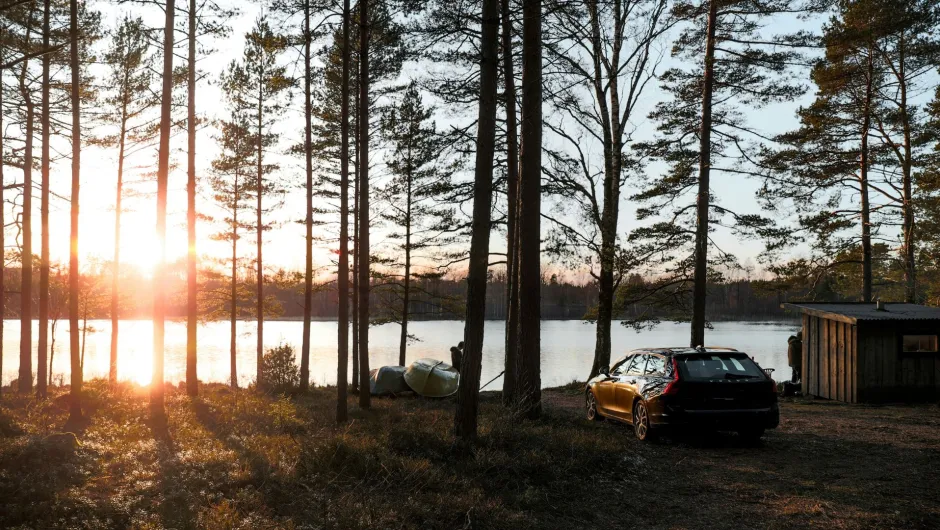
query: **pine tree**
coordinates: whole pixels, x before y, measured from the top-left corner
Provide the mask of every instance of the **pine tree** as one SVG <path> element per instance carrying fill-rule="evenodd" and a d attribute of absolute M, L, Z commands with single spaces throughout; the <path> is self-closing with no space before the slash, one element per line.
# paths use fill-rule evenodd
<path fill-rule="evenodd" d="M 552 65 L 546 75 L 554 89 L 549 103 L 554 110 L 545 126 L 563 147 L 546 150 L 550 163 L 546 164 L 547 192 L 557 198 L 559 209 L 568 215 L 553 214 L 547 251 L 574 268 L 587 264 L 598 288 L 594 361 L 589 379 L 610 363 L 612 318 L 614 313 L 614 295 L 626 273 L 620 266 L 621 243 L 618 236 L 622 190 L 639 168 L 636 154 L 630 152 L 630 122 L 636 120 L 636 110 L 642 105 L 645 89 L 657 73 L 659 46 L 673 22 L 668 15 L 668 2 L 664 0 L 617 0 L 610 2 L 586 1 L 553 3 L 548 10 L 545 50 Z M 594 145 L 603 154 L 596 163 L 587 151 Z"/>
<path fill-rule="evenodd" d="M 541 0 L 523 0 L 523 51 L 521 137 L 519 197 L 519 265 L 518 269 L 519 291 L 519 336 L 515 396 L 521 412 L 529 417 L 537 417 L 541 412 L 540 340 L 541 266 L 540 244 L 542 152 L 542 23 Z"/>
<path fill-rule="evenodd" d="M 150 392 L 151 417 L 155 426 L 163 426 L 166 421 L 164 398 L 164 350 L 167 289 L 166 236 L 166 223 L 171 124 L 171 113 L 173 78 L 173 65 L 175 0 L 167 0 L 165 8 L 165 18 L 163 48 L 163 84 L 161 94 L 161 111 L 159 149 L 158 153 L 156 226 L 159 249 L 159 260 L 155 267 L 154 282 L 154 307 L 153 311 L 154 329 L 153 368 Z"/>
<path fill-rule="evenodd" d="M 341 130 L 340 153 L 340 234 L 338 271 L 337 276 L 339 296 L 338 313 L 337 403 L 336 416 L 337 424 L 347 420 L 347 361 L 349 357 L 348 340 L 348 330 L 349 318 L 348 307 L 349 287 L 348 234 L 349 211 L 348 203 L 349 179 L 348 171 L 349 165 L 349 108 L 351 43 L 350 38 L 351 15 L 350 0 L 344 0 L 343 8 L 342 37 L 341 112 L 340 126 Z"/>
<path fill-rule="evenodd" d="M 254 190 L 252 176 L 256 167 L 254 163 L 255 148 L 252 142 L 252 131 L 245 117 L 234 113 L 230 120 L 219 123 L 220 132 L 218 141 L 221 152 L 212 163 L 213 174 L 209 182 L 214 200 L 224 213 L 221 230 L 211 237 L 216 240 L 228 242 L 231 246 L 230 274 L 228 278 L 229 288 L 216 296 L 212 301 L 217 313 L 227 312 L 230 322 L 230 385 L 234 388 L 238 387 L 237 368 L 236 331 L 237 321 L 241 313 L 240 304 L 249 300 L 251 296 L 243 284 L 239 282 L 239 260 L 238 242 L 242 237 L 241 233 L 252 229 L 253 225 L 246 220 L 247 214 L 251 209 L 251 198 Z"/>
<path fill-rule="evenodd" d="M 916 203 L 914 184 L 915 174 L 928 146 L 924 140 L 927 126 L 920 106 L 915 102 L 916 94 L 932 88 L 930 76 L 935 73 L 940 56 L 940 35 L 937 30 L 940 25 L 940 4 L 932 0 L 879 0 L 872 14 L 872 23 L 882 37 L 874 42 L 879 57 L 883 60 L 888 79 L 878 94 L 884 106 L 884 112 L 874 113 L 874 125 L 880 139 L 893 155 L 900 170 L 900 180 L 892 187 L 898 191 L 893 199 L 901 210 L 901 242 L 900 261 L 903 269 L 905 302 L 917 302 L 916 278 L 917 270 L 917 234 L 915 230 Z"/>
<path fill-rule="evenodd" d="M 251 32 L 246 35 L 246 44 L 241 63 L 233 62 L 222 76 L 222 87 L 232 102 L 233 110 L 244 114 L 251 124 L 252 141 L 256 151 L 254 160 L 256 167 L 253 188 L 255 202 L 256 262 L 257 371 L 256 383 L 260 389 L 264 387 L 262 368 L 263 346 L 263 328 L 265 311 L 263 252 L 263 233 L 271 227 L 264 222 L 265 201 L 281 191 L 277 183 L 268 178 L 279 169 L 278 165 L 265 162 L 265 151 L 277 145 L 280 136 L 272 129 L 285 110 L 285 98 L 292 81 L 286 74 L 286 67 L 278 64 L 278 58 L 288 44 L 283 36 L 275 34 L 264 17 L 259 17 Z"/>
<path fill-rule="evenodd" d="M 70 52 L 72 124 L 72 170 L 70 204 L 70 249 L 69 272 L 69 317 L 70 329 L 75 330 L 70 336 L 70 367 L 71 377 L 69 422 L 74 423 L 82 419 L 81 399 L 82 385 L 83 381 L 78 329 L 79 305 L 79 283 L 80 279 L 79 258 L 79 218 L 81 147 L 81 99 L 82 95 L 80 77 L 81 73 L 79 39 L 82 31 L 79 27 L 79 9 L 77 0 L 70 0 Z"/>
<path fill-rule="evenodd" d="M 732 179 L 758 174 L 748 165 L 764 136 L 748 121 L 742 109 L 759 109 L 773 103 L 792 101 L 806 90 L 795 76 L 796 66 L 803 64 L 802 49 L 814 43 L 813 35 L 803 32 L 779 35 L 770 34 L 769 23 L 775 16 L 812 13 L 827 3 L 810 0 L 745 0 L 731 3 L 709 0 L 701 2 L 684 1 L 676 3 L 675 14 L 689 22 L 673 46 L 673 54 L 694 64 L 691 68 L 672 68 L 660 76 L 669 99 L 658 105 L 650 117 L 658 124 L 658 137 L 643 148 L 650 156 L 669 165 L 668 173 L 661 178 L 648 177 L 643 190 L 632 198 L 643 204 L 637 211 L 640 220 L 662 218 L 633 232 L 629 238 L 634 247 L 624 261 L 668 272 L 652 284 L 651 292 L 640 295 L 643 299 L 678 305 L 681 316 L 691 314 L 690 345 L 704 345 L 706 285 L 721 278 L 715 266 L 735 266 L 735 257 L 723 251 L 709 258 L 709 237 L 715 226 L 728 224 L 741 235 L 770 238 L 776 235 L 773 221 L 757 215 L 740 214 L 712 199 L 710 182 L 713 172 Z"/>
<path fill-rule="evenodd" d="M 369 348 L 371 255 L 370 250 L 369 157 L 370 123 L 369 116 L 370 106 L 369 89 L 370 85 L 369 50 L 371 24 L 369 8 L 369 0 L 359 0 L 359 103 L 358 116 L 359 144 L 357 152 L 358 166 L 358 238 L 356 244 L 356 251 L 359 262 L 358 280 L 359 284 L 358 301 L 359 357 L 359 407 L 365 409 L 370 408 L 369 375 Z"/>
<path fill-rule="evenodd" d="M 142 19 L 126 16 L 121 21 L 112 37 L 110 46 L 103 58 L 109 69 L 106 79 L 113 91 L 103 99 L 106 121 L 118 127 L 117 136 L 105 139 L 105 145 L 116 146 L 118 151 L 118 163 L 115 196 L 115 242 L 112 269 L 111 298 L 111 330 L 109 380 L 111 384 L 117 383 L 118 367 L 118 350 L 120 311 L 120 264 L 121 220 L 123 205 L 125 164 L 128 152 L 138 146 L 150 144 L 154 141 L 156 130 L 146 125 L 151 121 L 150 111 L 159 106 L 159 100 L 151 90 L 153 83 L 153 71 L 155 55 L 151 53 L 148 35 Z"/>
<path fill-rule="evenodd" d="M 507 234 L 506 257 L 506 294 L 507 304 L 506 319 L 504 369 L 502 396 L 504 404 L 510 405 L 515 399 L 516 365 L 517 365 L 519 284 L 518 277 L 518 162 L 517 114 L 513 46 L 513 29 L 509 0 L 501 0 L 500 10 L 501 22 L 501 43 L 506 124 L 506 175 L 507 217 L 506 228 Z"/>
<path fill-rule="evenodd" d="M 499 5 L 499 0 L 482 0 L 481 29 L 479 115 L 477 123 L 477 148 L 474 178 L 473 225 L 467 283 L 467 307 L 464 340 L 464 354 L 461 365 L 455 420 L 455 435 L 466 444 L 473 442 L 477 436 L 477 422 L 482 355 L 491 221 L 490 215 L 493 193 L 493 160 L 495 148 L 497 100 Z"/>
<path fill-rule="evenodd" d="M 380 217 L 395 229 L 385 237 L 394 243 L 403 260 L 388 264 L 401 268 L 402 274 L 390 277 L 388 281 L 394 284 L 393 293 L 398 304 L 393 310 L 401 327 L 399 347 L 399 365 L 405 366 L 408 337 L 408 327 L 414 289 L 412 279 L 419 276 L 414 270 L 413 260 L 416 253 L 449 244 L 450 224 L 455 215 L 452 207 L 444 202 L 442 197 L 452 190 L 449 169 L 438 162 L 444 139 L 431 121 L 434 109 L 424 107 L 420 92 L 415 83 L 410 83 L 400 103 L 387 111 L 382 122 L 383 134 L 392 148 L 386 157 L 386 164 L 392 179 L 378 192 L 384 206 Z M 425 259 L 434 258 L 428 254 Z"/>

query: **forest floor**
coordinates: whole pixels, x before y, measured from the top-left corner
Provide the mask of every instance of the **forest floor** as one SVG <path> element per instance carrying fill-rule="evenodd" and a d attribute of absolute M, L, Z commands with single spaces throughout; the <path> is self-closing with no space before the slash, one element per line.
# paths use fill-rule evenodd
<path fill-rule="evenodd" d="M 734 434 L 665 437 L 654 443 L 637 443 L 628 427 L 610 422 L 589 423 L 582 417 L 579 385 L 544 392 L 544 414 L 540 420 L 518 421 L 500 405 L 496 394 L 484 394 L 480 412 L 480 439 L 472 456 L 461 456 L 452 444 L 453 401 L 413 398 L 373 399 L 373 409 L 362 412 L 350 398 L 350 422 L 337 428 L 333 420 L 335 405 L 333 389 L 315 389 L 306 394 L 279 398 L 217 385 L 204 386 L 196 400 L 175 389 L 167 393 L 168 430 L 149 427 L 146 389 L 127 385 L 112 391 L 100 380 L 86 385 L 88 426 L 76 437 L 59 433 L 67 418 L 65 389 L 54 389 L 52 397 L 41 402 L 5 391 L 0 406 L 0 527 L 29 528 L 658 528 L 939 528 L 940 520 L 940 406 L 866 407 L 800 399 L 783 401 L 781 425 L 756 446 L 743 446 Z"/>

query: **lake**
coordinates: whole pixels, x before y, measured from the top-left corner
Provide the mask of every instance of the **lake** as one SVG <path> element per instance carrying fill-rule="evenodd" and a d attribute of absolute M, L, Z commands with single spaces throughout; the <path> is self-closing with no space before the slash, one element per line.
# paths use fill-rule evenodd
<path fill-rule="evenodd" d="M 542 321 L 542 387 L 556 386 L 586 378 L 592 365 L 595 327 L 582 321 Z M 749 353 L 763 368 L 775 368 L 778 380 L 788 376 L 786 338 L 798 330 L 798 324 L 775 322 L 715 322 L 713 330 L 706 330 L 706 344 L 733 347 Z M 151 379 L 152 325 L 150 321 L 122 321 L 120 331 L 119 378 L 146 384 Z M 229 322 L 213 322 L 200 325 L 198 332 L 199 353 L 198 378 L 205 382 L 229 382 Z M 427 356 L 450 362 L 449 348 L 462 340 L 463 321 L 411 322 L 409 331 L 421 340 L 408 346 L 408 362 Z M 651 330 L 639 333 L 616 324 L 612 330 L 613 361 L 635 347 L 684 346 L 688 341 L 689 325 L 666 322 Z M 311 323 L 311 381 L 317 385 L 334 384 L 335 378 L 337 322 L 320 321 Z M 110 321 L 88 322 L 96 331 L 87 335 L 85 378 L 107 377 L 110 345 Z M 185 323 L 172 321 L 166 327 L 165 380 L 177 384 L 185 378 Z M 392 323 L 371 328 L 371 367 L 397 364 L 400 328 Z M 503 370 L 503 344 L 504 322 L 489 320 L 486 324 L 481 383 L 485 383 Z M 253 381 L 256 369 L 255 322 L 239 322 L 237 339 L 239 384 L 244 386 Z M 19 320 L 6 320 L 4 329 L 2 382 L 6 385 L 18 376 Z M 292 344 L 300 356 L 302 323 L 298 321 L 270 321 L 265 323 L 265 346 L 272 347 L 282 343 Z M 60 322 L 56 335 L 52 372 L 54 382 L 69 380 L 68 322 Z M 488 389 L 501 389 L 501 381 L 495 381 Z"/>

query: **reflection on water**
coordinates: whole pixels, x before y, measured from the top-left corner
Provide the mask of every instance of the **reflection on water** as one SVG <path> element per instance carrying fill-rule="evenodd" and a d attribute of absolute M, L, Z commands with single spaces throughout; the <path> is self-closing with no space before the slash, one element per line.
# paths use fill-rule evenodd
<path fill-rule="evenodd" d="M 543 321 L 542 326 L 542 383 L 545 388 L 585 379 L 592 365 L 595 327 L 581 321 Z M 751 354 L 763 368 L 776 368 L 777 380 L 788 376 L 786 354 L 786 338 L 797 330 L 797 324 L 780 323 L 721 322 L 705 332 L 708 344 L 734 347 Z M 150 321 L 122 321 L 120 329 L 119 378 L 146 384 L 151 378 L 152 326 Z M 227 382 L 229 378 L 229 323 L 214 322 L 201 325 L 198 332 L 199 356 L 198 372 L 200 380 L 207 382 Z M 425 356 L 449 361 L 449 347 L 462 340 L 463 322 L 459 321 L 411 322 L 408 330 L 421 340 L 410 345 L 407 357 L 409 362 Z M 665 323 L 652 330 L 639 333 L 621 326 L 613 326 L 613 355 L 615 359 L 632 348 L 656 346 L 685 346 L 688 339 L 688 324 Z M 337 327 L 335 322 L 312 322 L 310 379 L 317 385 L 333 384 L 335 380 Z M 88 323 L 98 332 L 88 334 L 85 357 L 85 378 L 107 377 L 110 346 L 110 320 Z M 185 379 L 185 323 L 173 322 L 166 325 L 166 381 L 176 383 Z M 399 326 L 392 324 L 374 327 L 370 332 L 371 367 L 398 363 Z M 485 327 L 484 355 L 481 381 L 485 383 L 502 371 L 504 323 L 490 320 Z M 237 339 L 239 384 L 243 386 L 254 380 L 256 369 L 255 322 L 239 322 Z M 267 321 L 265 325 L 265 345 L 272 348 L 282 342 L 292 344 L 299 357 L 303 323 L 295 321 Z M 3 347 L 4 359 L 2 380 L 5 385 L 17 377 L 19 349 L 19 321 L 9 320 L 5 323 Z M 68 324 L 63 322 L 57 331 L 52 369 L 54 381 L 69 379 Z M 489 389 L 498 389 L 502 384 L 497 380 Z"/>

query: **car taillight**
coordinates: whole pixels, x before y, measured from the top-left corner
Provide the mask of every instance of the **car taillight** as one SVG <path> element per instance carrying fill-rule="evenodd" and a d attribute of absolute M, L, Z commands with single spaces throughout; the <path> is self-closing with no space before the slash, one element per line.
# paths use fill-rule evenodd
<path fill-rule="evenodd" d="M 678 364 L 676 359 L 674 356 L 672 359 L 673 375 L 673 380 L 669 382 L 663 390 L 662 395 L 674 395 L 678 393 L 680 380 Z"/>
<path fill-rule="evenodd" d="M 771 391 L 773 394 L 777 394 L 777 385 L 775 381 L 771 378 L 768 378 L 771 387 Z"/>

